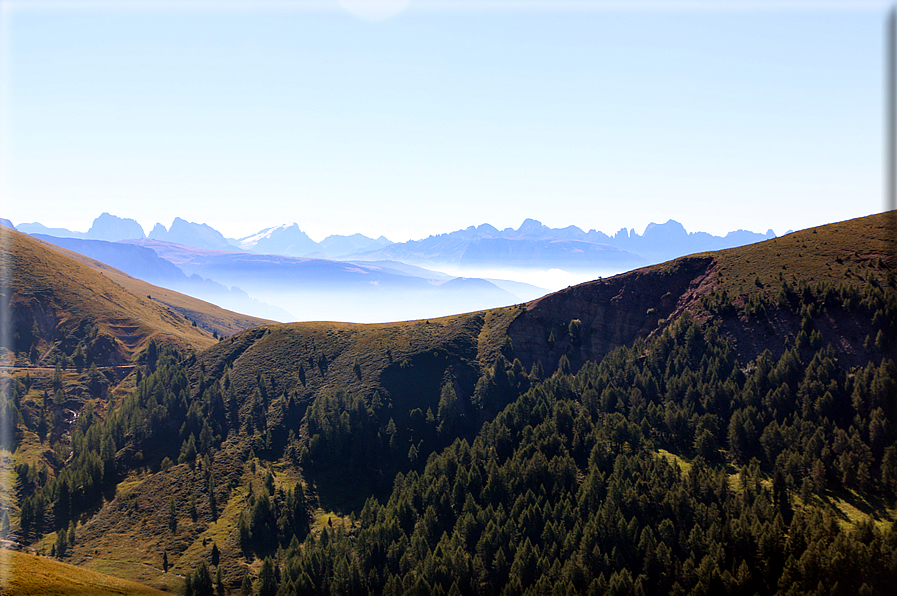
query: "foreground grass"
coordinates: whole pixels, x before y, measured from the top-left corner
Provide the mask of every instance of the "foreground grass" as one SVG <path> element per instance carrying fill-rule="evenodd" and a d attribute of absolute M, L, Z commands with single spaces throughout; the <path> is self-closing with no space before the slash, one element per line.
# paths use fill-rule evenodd
<path fill-rule="evenodd" d="M 138 595 L 160 595 L 166 593 L 146 586 L 47 558 L 19 552 L 0 550 L 0 565 L 3 569 L 0 573 L 0 593 L 20 596 L 81 596 L 97 596 L 131 594 Z"/>

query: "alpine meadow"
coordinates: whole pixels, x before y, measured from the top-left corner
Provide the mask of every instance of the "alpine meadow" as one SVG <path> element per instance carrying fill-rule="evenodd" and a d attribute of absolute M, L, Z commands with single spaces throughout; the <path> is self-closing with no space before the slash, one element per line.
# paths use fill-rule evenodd
<path fill-rule="evenodd" d="M 1 500 L 3 541 L 6 589 L 13 594 L 87 594 L 138 593 L 299 595 L 304 594 L 696 595 L 713 594 L 890 594 L 897 579 L 897 257 L 894 211 L 803 230 L 736 248 L 699 253 L 574 286 L 516 305 L 423 320 L 370 324 L 313 322 L 283 324 L 239 314 L 137 279 L 102 263 L 3 226 L 3 305 L 11 328 L 2 353 L 2 415 L 12 426 L 2 457 L 12 469 Z"/>

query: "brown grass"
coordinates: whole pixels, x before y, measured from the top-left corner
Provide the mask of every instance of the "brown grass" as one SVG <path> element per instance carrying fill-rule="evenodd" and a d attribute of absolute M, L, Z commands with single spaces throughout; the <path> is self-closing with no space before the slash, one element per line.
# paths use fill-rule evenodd
<path fill-rule="evenodd" d="M 803 279 L 812 284 L 823 282 L 863 285 L 868 275 L 881 282 L 890 270 L 897 266 L 897 253 L 893 244 L 895 212 L 888 212 L 799 231 L 781 237 L 750 245 L 706 254 L 717 258 L 718 266 L 717 288 L 724 289 L 732 296 L 760 293 L 775 296 L 784 281 L 793 284 Z M 755 284 L 758 279 L 761 286 Z"/>
<path fill-rule="evenodd" d="M 0 577 L 0 586 L 3 594 L 19 596 L 68 596 L 143 595 L 160 595 L 165 593 L 150 587 L 80 567 L 56 561 L 52 559 L 15 551 L 2 550 L 0 554 L 0 563 L 2 570 Z"/>
<path fill-rule="evenodd" d="M 55 335 L 65 335 L 86 319 L 102 332 L 115 338 L 120 358 L 129 360 L 144 347 L 151 337 L 158 337 L 197 349 L 203 349 L 216 343 L 211 334 L 193 326 L 192 322 L 174 311 L 167 305 L 128 290 L 121 282 L 131 283 L 125 274 L 95 261 L 89 266 L 74 258 L 75 254 L 7 228 L 1 228 L 0 257 L 9 266 L 2 271 L 9 279 L 13 294 L 11 302 L 13 309 L 25 312 L 30 310 L 46 324 L 56 327 Z"/>

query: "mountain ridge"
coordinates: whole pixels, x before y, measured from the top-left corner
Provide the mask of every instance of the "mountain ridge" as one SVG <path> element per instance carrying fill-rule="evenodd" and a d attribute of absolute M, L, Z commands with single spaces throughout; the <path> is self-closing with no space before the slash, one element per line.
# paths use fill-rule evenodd
<path fill-rule="evenodd" d="M 689 254 L 753 243 L 774 237 L 772 230 L 762 234 L 738 230 L 721 237 L 702 232 L 687 232 L 682 224 L 672 219 L 663 224 L 650 223 L 642 235 L 624 228 L 612 236 L 592 229 L 586 232 L 575 226 L 553 229 L 536 220 L 527 218 L 518 229 L 508 228 L 500 230 L 488 224 L 433 236 L 420 240 L 394 244 L 380 250 L 358 255 L 367 258 L 394 258 L 426 266 L 456 264 L 476 267 L 486 263 L 493 267 L 528 268 L 535 258 L 554 263 L 559 268 L 567 267 L 575 271 L 595 271 L 600 268 L 631 267 L 660 262 Z M 551 254 L 553 248 L 561 253 Z M 512 246 L 517 250 L 508 250 Z"/>
<path fill-rule="evenodd" d="M 233 248 L 223 235 L 209 225 L 190 222 L 176 216 L 169 230 L 158 222 L 147 237 L 153 240 L 160 240 L 188 246 L 194 246 L 198 248 L 224 250 L 233 250 Z"/>
<path fill-rule="evenodd" d="M 103 213 L 88 233 L 74 232 L 60 228 L 49 229 L 37 223 L 16 226 L 23 232 L 91 239 L 109 239 L 114 236 L 116 240 L 148 238 L 201 248 L 224 250 L 244 250 L 257 253 L 299 257 L 387 260 L 406 259 L 409 263 L 427 266 L 454 264 L 479 266 L 487 254 L 496 253 L 490 264 L 500 266 L 525 267 L 534 252 L 545 252 L 555 245 L 554 264 L 575 269 L 625 265 L 629 267 L 658 262 L 697 252 L 723 249 L 775 237 L 772 229 L 763 234 L 741 230 L 730 231 L 724 237 L 702 232 L 687 232 L 682 224 L 671 219 L 664 223 L 649 223 L 642 234 L 625 228 L 611 235 L 592 229 L 587 232 L 574 225 L 561 228 L 549 228 L 533 218 L 525 218 L 519 228 L 498 229 L 487 223 L 408 242 L 394 243 L 382 236 L 375 239 L 359 234 L 344 236 L 332 235 L 316 243 L 294 223 L 269 227 L 240 239 L 228 239 L 210 226 L 175 218 L 170 230 L 158 222 L 147 237 L 136 222 Z M 523 249 L 519 255 L 506 249 L 509 243 L 522 243 Z M 587 243 L 592 254 L 583 256 L 576 242 Z M 488 248 L 489 244 L 504 246 L 504 253 Z M 111 232 L 112 228 L 133 230 L 129 234 Z M 558 253 L 557 247 L 565 242 L 573 244 Z M 478 256 L 469 255 L 466 263 L 463 255 L 469 249 Z M 577 256 L 571 260 L 563 259 L 564 254 Z M 92 233 L 95 227 L 103 232 Z"/>

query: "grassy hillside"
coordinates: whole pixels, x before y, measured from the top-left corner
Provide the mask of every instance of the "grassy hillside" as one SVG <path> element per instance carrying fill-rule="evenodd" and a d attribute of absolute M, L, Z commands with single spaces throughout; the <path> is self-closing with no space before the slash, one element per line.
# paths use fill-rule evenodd
<path fill-rule="evenodd" d="M 102 271 L 98 271 L 62 254 L 59 249 L 8 228 L 2 228 L 2 250 L 4 286 L 11 290 L 11 295 L 4 298 L 10 309 L 16 350 L 31 364 L 53 365 L 58 355 L 72 356 L 78 345 L 91 350 L 98 364 L 122 364 L 128 362 L 143 348 L 151 337 L 185 347 L 200 349 L 211 346 L 215 341 L 211 334 L 193 325 L 190 321 L 167 306 L 143 295 L 134 294 Z"/>
<path fill-rule="evenodd" d="M 296 592 L 421 593 L 445 591 L 524 594 L 558 584 L 570 593 L 632 592 L 638 584 L 672 592 L 773 592 L 810 585 L 812 560 L 884 552 L 866 588 L 876 592 L 896 570 L 881 561 L 896 560 L 893 526 L 897 481 L 897 411 L 891 398 L 897 383 L 892 337 L 897 336 L 897 285 L 890 213 L 826 226 L 738 249 L 696 255 L 566 289 L 524 305 L 435 319 L 371 325 L 318 322 L 260 326 L 217 342 L 200 352 L 164 348 L 124 384 L 112 409 L 99 408 L 45 442 L 35 431 L 41 389 L 21 388 L 22 436 L 12 530 L 45 553 L 59 545 L 64 559 L 158 586 L 163 552 L 178 575 L 190 574 L 217 551 L 221 560 L 211 566 L 232 589 L 250 577 L 259 591 L 275 561 Z M 855 593 L 863 582 L 844 581 L 842 568 L 822 563 L 823 592 L 839 581 Z"/>
<path fill-rule="evenodd" d="M 103 263 L 69 250 L 48 244 L 47 246 L 103 274 L 137 296 L 147 296 L 171 308 L 199 326 L 203 330 L 225 337 L 253 327 L 272 323 L 272 321 L 230 311 L 219 307 L 214 304 L 171 290 L 152 285 L 140 279 L 135 278 Z"/>
<path fill-rule="evenodd" d="M 9 439 L 15 451 L 11 464 L 47 470 L 44 474 L 52 478 L 64 467 L 74 448 L 73 435 L 85 431 L 91 420 L 105 418 L 124 396 L 132 392 L 141 374 L 134 362 L 144 360 L 150 341 L 156 346 L 172 345 L 185 350 L 198 350 L 218 343 L 211 333 L 200 325 L 206 320 L 225 335 L 266 321 L 227 312 L 213 305 L 146 284 L 112 268 L 4 227 L 0 229 L 0 256 L 4 305 L 8 306 L 11 326 L 1 363 L 20 367 L 0 373 L 0 386 L 3 390 L 2 415 L 5 420 L 19 421 Z M 3 493 L 0 497 L 15 518 L 20 504 Z"/>
<path fill-rule="evenodd" d="M 718 287 L 736 295 L 749 295 L 766 292 L 786 281 L 796 285 L 801 279 L 817 283 L 823 282 L 859 285 L 873 281 L 877 283 L 887 282 L 897 264 L 897 249 L 894 244 L 897 227 L 897 212 L 887 212 L 795 232 L 781 237 L 739 248 L 711 253 L 718 262 Z"/>
<path fill-rule="evenodd" d="M 0 557 L 4 567 L 0 589 L 1 593 L 19 596 L 118 596 L 122 595 L 147 596 L 159 595 L 167 593 L 150 587 L 50 559 L 16 551 L 3 551 Z M 180 583 L 172 582 L 172 586 Z"/>
<path fill-rule="evenodd" d="M 383 398 L 397 397 L 415 387 L 420 397 L 429 390 L 437 391 L 448 369 L 469 393 L 484 366 L 492 362 L 502 347 L 507 327 L 520 310 L 516 306 L 500 309 L 427 320 L 377 324 L 323 323 L 296 323 L 285 325 L 270 325 L 223 341 L 202 354 L 199 359 L 210 376 L 219 376 L 227 369 L 238 393 L 250 392 L 256 385 L 259 371 L 276 382 L 275 393 L 295 392 L 297 399 L 306 403 L 325 390 L 339 388 L 365 394 L 380 390 Z M 409 383 L 407 376 L 414 376 L 416 380 Z"/>

